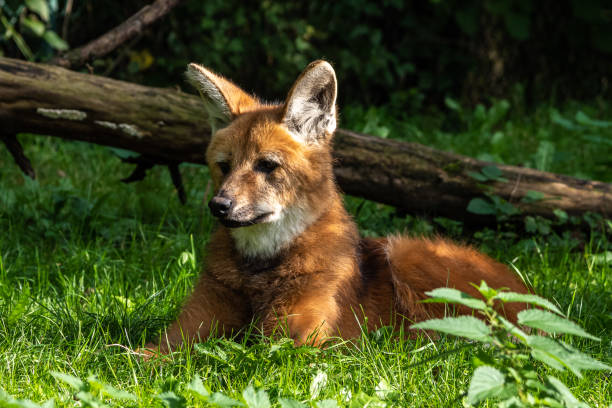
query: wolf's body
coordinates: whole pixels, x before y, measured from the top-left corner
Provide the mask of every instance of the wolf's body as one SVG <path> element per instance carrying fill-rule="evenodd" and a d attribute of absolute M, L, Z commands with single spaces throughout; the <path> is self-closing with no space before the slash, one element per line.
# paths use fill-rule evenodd
<path fill-rule="evenodd" d="M 363 326 L 372 329 L 385 325 L 395 326 L 445 314 L 442 304 L 421 303 L 427 290 L 447 286 L 477 295 L 471 284 L 484 280 L 492 287 L 507 287 L 516 292 L 526 292 L 526 287 L 505 266 L 474 250 L 442 239 L 416 239 L 401 237 L 361 240 L 355 224 L 344 208 L 332 174 L 331 139 L 336 126 L 336 79 L 332 67 L 322 60 L 309 65 L 293 86 L 285 103 L 281 105 L 265 105 L 230 82 L 202 67 L 191 64 L 187 75 L 200 89 L 213 124 L 213 135 L 207 154 L 216 193 L 209 205 L 221 223 L 213 234 L 208 247 L 205 271 L 178 318 L 166 332 L 160 348 L 177 345 L 184 339 L 207 338 L 214 327 L 217 334 L 238 331 L 254 320 L 260 323 L 265 334 L 270 334 L 278 327 L 284 327 L 296 342 L 317 344 L 329 337 L 355 338 Z M 513 320 L 522 306 L 509 304 L 504 311 Z"/>

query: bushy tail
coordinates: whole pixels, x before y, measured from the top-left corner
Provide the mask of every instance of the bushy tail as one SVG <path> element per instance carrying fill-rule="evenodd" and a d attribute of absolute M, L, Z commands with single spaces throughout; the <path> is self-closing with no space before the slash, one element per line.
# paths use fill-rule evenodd
<path fill-rule="evenodd" d="M 418 239 L 403 237 L 389 237 L 383 245 L 387 256 L 393 283 L 398 310 L 409 319 L 418 321 L 434 317 L 442 317 L 448 312 L 443 304 L 429 303 L 420 303 L 420 301 L 427 298 L 426 292 L 439 287 L 448 287 L 455 288 L 476 297 L 482 297 L 470 283 L 478 285 L 483 279 L 492 288 L 507 288 L 513 292 L 528 293 L 527 287 L 517 276 L 504 265 L 477 251 L 470 247 L 458 245 L 440 238 L 432 239 Z M 516 321 L 516 314 L 526 306 L 524 304 L 505 304 L 503 311 L 509 320 Z M 461 314 L 470 312 L 467 308 L 457 307 L 456 312 Z"/>

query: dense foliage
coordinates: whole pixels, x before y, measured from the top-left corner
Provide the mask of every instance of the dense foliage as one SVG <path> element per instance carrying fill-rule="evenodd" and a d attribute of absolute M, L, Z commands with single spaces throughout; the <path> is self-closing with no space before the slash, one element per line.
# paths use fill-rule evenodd
<path fill-rule="evenodd" d="M 440 319 L 432 319 L 415 324 L 413 328 L 433 330 L 468 339 L 484 345 L 473 360 L 475 368 L 467 394 L 467 401 L 473 405 L 488 399 L 501 400 L 498 406 L 505 408 L 519 408 L 547 406 L 561 408 L 565 407 L 588 408 L 587 404 L 579 402 L 565 385 L 554 376 L 541 377 L 537 371 L 538 362 L 561 372 L 567 369 L 580 378 L 583 370 L 612 370 L 611 366 L 602 363 L 575 349 L 563 341 L 554 339 L 555 334 L 574 335 L 597 341 L 602 340 L 585 331 L 579 326 L 564 317 L 563 313 L 552 303 L 536 295 L 515 293 L 491 288 L 483 280 L 477 288 L 485 301 L 451 288 L 439 288 L 427 293 L 431 298 L 426 301 L 467 306 L 478 318 L 471 316 L 447 317 Z M 518 326 L 505 319 L 499 312 L 499 307 L 512 302 L 523 302 L 539 307 L 518 312 Z"/>
<path fill-rule="evenodd" d="M 452 95 L 474 103 L 490 96 L 507 96 L 517 82 L 523 84 L 529 99 L 609 96 L 612 67 L 612 11 L 607 0 L 532 1 L 528 0 L 451 0 L 409 1 L 393 0 L 377 1 L 359 0 L 291 2 L 277 1 L 246 2 L 235 0 L 188 0 L 161 23 L 147 30 L 145 35 L 103 60 L 94 63 L 97 72 L 160 85 L 182 83 L 181 76 L 187 63 L 197 61 L 212 67 L 266 97 L 282 98 L 296 73 L 312 59 L 326 58 L 333 62 L 340 78 L 342 104 L 378 104 L 390 102 L 404 110 L 413 110 L 432 103 L 440 104 L 445 96 Z M 72 48 L 81 45 L 121 22 L 141 7 L 142 1 L 76 1 L 66 22 L 66 1 L 49 1 L 49 15 L 46 20 L 33 6 L 46 0 L 1 1 L 5 34 L 12 26 L 22 33 L 38 58 L 47 59 L 52 51 L 49 45 L 61 48 L 61 43 L 38 39 L 45 31 L 35 20 L 42 20 L 51 30 L 63 35 Z M 16 45 L 6 34 L 1 42 L 5 55 L 20 56 Z"/>

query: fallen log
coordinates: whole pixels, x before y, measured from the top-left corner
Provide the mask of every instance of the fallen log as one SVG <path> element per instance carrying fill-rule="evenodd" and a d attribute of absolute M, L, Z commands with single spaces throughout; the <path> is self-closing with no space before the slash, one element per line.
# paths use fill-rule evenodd
<path fill-rule="evenodd" d="M 0 58 L 0 128 L 5 136 L 25 132 L 59 137 L 127 149 L 168 162 L 188 162 L 205 164 L 204 153 L 210 137 L 210 130 L 199 98 L 173 89 L 152 88 L 102 77 L 73 72 L 59 67 Z M 378 138 L 340 129 L 335 136 L 336 177 L 341 188 L 347 193 L 398 207 L 403 211 L 434 214 L 460 219 L 487 221 L 487 217 L 475 217 L 465 212 L 470 200 L 487 192 L 512 204 L 524 214 L 552 217 L 556 208 L 571 214 L 579 214 L 590 211 L 612 216 L 612 185 L 508 165 L 496 165 L 502 176 L 484 183 L 475 179 L 472 175 L 493 164 L 455 154 L 441 151 L 418 144 Z M 524 200 L 533 196 L 530 191 L 541 192 L 539 199 Z"/>

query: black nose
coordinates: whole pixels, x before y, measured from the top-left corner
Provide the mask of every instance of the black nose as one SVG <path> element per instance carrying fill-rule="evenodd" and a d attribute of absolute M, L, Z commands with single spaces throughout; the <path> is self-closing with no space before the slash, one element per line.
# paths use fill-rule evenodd
<path fill-rule="evenodd" d="M 231 200 L 227 198 L 219 196 L 215 196 L 209 201 L 208 205 L 212 213 L 216 217 L 226 217 L 228 214 L 232 204 Z"/>

